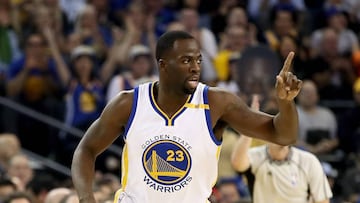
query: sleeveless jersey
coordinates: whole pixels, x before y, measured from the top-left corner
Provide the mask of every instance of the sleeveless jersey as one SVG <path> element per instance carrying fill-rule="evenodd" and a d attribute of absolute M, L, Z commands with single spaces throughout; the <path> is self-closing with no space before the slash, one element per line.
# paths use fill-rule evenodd
<path fill-rule="evenodd" d="M 208 198 L 217 179 L 217 166 L 220 150 L 221 142 L 217 140 L 212 130 L 211 120 L 207 94 L 209 89 L 206 85 L 199 83 L 194 93 L 189 96 L 185 104 L 170 118 L 159 108 L 155 101 L 153 93 L 154 83 L 145 83 L 134 89 L 134 99 L 131 114 L 124 134 L 125 144 L 122 159 L 122 187 L 115 196 L 115 203 L 156 203 L 160 202 L 183 203 L 195 202 L 200 203 L 204 203 L 208 202 Z"/>

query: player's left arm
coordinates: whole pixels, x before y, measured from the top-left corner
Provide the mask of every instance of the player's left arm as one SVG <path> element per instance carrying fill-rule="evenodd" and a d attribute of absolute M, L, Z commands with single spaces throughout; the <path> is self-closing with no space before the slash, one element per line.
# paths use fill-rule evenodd
<path fill-rule="evenodd" d="M 213 88 L 209 93 L 209 98 L 212 114 L 213 123 L 216 123 L 217 120 L 221 120 L 229 124 L 233 128 L 239 132 L 248 136 L 265 140 L 282 145 L 289 145 L 294 143 L 297 139 L 298 127 L 298 116 L 294 100 L 300 90 L 302 85 L 302 81 L 297 79 L 298 78 L 289 71 L 294 54 L 292 51 L 288 56 L 281 71 L 277 77 L 276 86 L 277 98 L 279 109 L 279 113 L 275 116 L 270 115 L 259 111 L 252 110 L 238 97 L 230 93 Z"/>

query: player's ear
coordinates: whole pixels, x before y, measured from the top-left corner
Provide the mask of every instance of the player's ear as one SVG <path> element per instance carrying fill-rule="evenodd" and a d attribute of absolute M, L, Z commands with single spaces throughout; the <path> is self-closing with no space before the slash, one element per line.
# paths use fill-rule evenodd
<path fill-rule="evenodd" d="M 163 59 L 159 59 L 158 61 L 158 65 L 160 70 L 165 68 L 166 66 L 166 61 Z"/>

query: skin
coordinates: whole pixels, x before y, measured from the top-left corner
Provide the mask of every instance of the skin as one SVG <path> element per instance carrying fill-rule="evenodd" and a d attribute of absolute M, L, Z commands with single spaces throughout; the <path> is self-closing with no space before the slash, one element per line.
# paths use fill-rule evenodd
<path fill-rule="evenodd" d="M 236 95 L 214 87 L 210 87 L 208 94 L 212 124 L 214 131 L 219 132 L 225 127 L 224 123 L 229 125 L 234 129 L 250 136 L 255 137 L 284 145 L 293 144 L 296 139 L 298 124 L 297 112 L 293 100 L 298 93 L 301 87 L 301 81 L 296 78 L 292 73 L 288 72 L 294 53 L 290 53 L 281 72 L 277 78 L 276 88 L 280 113 L 274 117 L 267 114 L 252 110 Z M 92 187 L 95 173 L 94 168 L 96 157 L 108 147 L 123 131 L 129 117 L 133 100 L 133 91 L 125 91 L 121 93 L 106 106 L 102 114 L 89 128 L 80 142 L 74 154 L 72 168 L 72 172 L 73 182 L 79 196 L 80 202 L 95 203 Z M 201 69 L 201 60 L 200 47 L 195 39 L 179 39 L 174 42 L 172 50 L 166 51 L 164 55 L 158 60 L 159 74 L 159 80 L 154 90 L 155 98 L 159 107 L 170 117 L 184 104 L 190 93 L 194 92 L 199 81 Z M 217 138 L 221 139 L 222 133 L 216 133 Z"/>

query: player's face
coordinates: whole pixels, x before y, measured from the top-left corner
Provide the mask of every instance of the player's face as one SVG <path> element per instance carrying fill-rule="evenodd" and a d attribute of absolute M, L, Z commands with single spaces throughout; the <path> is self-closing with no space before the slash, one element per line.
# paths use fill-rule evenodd
<path fill-rule="evenodd" d="M 200 52 L 200 48 L 196 40 L 192 39 L 185 39 L 181 40 L 178 40 L 174 42 L 173 52 L 172 50 L 171 56 L 168 61 L 169 63 L 168 73 L 169 81 L 176 86 L 177 86 L 186 94 L 192 94 L 195 90 L 199 82 L 200 78 L 200 68 L 202 60 L 201 54 Z"/>

